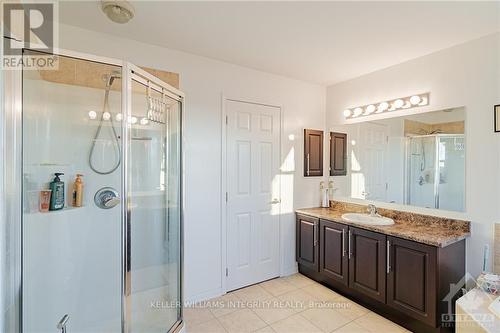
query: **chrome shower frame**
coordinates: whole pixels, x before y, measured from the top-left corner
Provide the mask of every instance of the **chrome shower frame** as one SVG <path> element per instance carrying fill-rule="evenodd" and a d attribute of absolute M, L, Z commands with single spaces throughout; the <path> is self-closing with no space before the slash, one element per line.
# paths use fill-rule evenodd
<path fill-rule="evenodd" d="M 23 166 L 22 153 L 22 80 L 23 70 L 3 70 L 0 76 L 1 104 L 4 110 L 0 115 L 0 148 L 2 148 L 2 161 L 0 165 L 0 244 L 5 244 L 5 240 L 10 239 L 14 245 L 10 250 L 14 252 L 12 266 L 9 271 L 11 279 L 8 286 L 4 285 L 5 266 L 0 265 L 0 332 L 6 327 L 3 318 L 5 305 L 3 301 L 5 292 L 12 293 L 11 302 L 17 308 L 12 319 L 15 332 L 23 333 L 22 324 L 22 214 L 22 170 Z M 180 203 L 179 248 L 180 258 L 179 287 L 180 303 L 184 303 L 183 279 L 184 273 L 183 269 L 184 239 L 183 231 L 184 201 L 184 176 L 183 172 L 184 158 L 183 147 L 184 141 L 182 136 L 184 129 L 184 93 L 138 67 L 126 61 L 93 55 L 61 49 L 56 49 L 50 54 L 68 57 L 121 67 L 122 89 L 122 103 L 121 108 L 123 116 L 121 122 L 121 190 L 123 201 L 121 207 L 121 264 L 122 268 L 121 285 L 121 333 L 131 333 L 131 327 L 131 228 L 130 193 L 128 175 L 128 153 L 131 135 L 131 127 L 127 122 L 128 117 L 132 115 L 131 104 L 132 80 L 148 84 L 154 89 L 161 92 L 179 102 L 179 129 L 180 133 L 179 154 L 180 190 L 179 197 Z M 168 332 L 180 332 L 183 328 L 183 310 L 181 306 L 178 321 L 170 328 Z M 21 54 L 26 50 L 21 43 L 14 41 L 9 41 L 17 46 Z M 3 246 L 0 250 L 0 260 L 5 255 Z M 8 226 L 11 233 L 7 235 L 3 232 Z"/>

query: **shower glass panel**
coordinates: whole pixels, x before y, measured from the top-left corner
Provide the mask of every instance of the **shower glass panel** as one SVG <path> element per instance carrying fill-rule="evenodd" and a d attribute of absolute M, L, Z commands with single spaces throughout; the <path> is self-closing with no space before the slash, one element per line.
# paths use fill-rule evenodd
<path fill-rule="evenodd" d="M 409 159 L 408 182 L 409 186 L 408 197 L 410 205 L 435 208 L 435 199 L 434 194 L 435 188 L 434 184 L 435 170 L 436 146 L 434 137 L 411 137 L 409 140 Z"/>
<path fill-rule="evenodd" d="M 179 102 L 140 82 L 132 80 L 131 116 L 130 121 L 133 125 L 130 134 L 129 157 L 131 236 L 131 302 L 132 332 L 165 332 L 172 328 L 180 319 L 180 193 L 180 106 Z M 165 102 L 165 113 L 161 122 L 151 121 L 147 116 L 152 100 L 156 106 L 159 100 Z"/>
<path fill-rule="evenodd" d="M 464 135 L 458 134 L 438 134 L 434 135 L 429 135 L 408 137 L 407 152 L 407 160 L 408 164 L 407 175 L 407 196 L 406 203 L 412 205 L 430 208 L 434 208 L 457 211 L 464 211 L 465 176 L 465 139 Z"/>
<path fill-rule="evenodd" d="M 439 198 L 439 209 L 458 211 L 464 211 L 465 175 L 465 140 L 464 136 L 438 136 L 439 158 L 439 171 L 440 177 L 438 190 Z"/>
<path fill-rule="evenodd" d="M 23 71 L 22 90 L 23 111 L 22 116 L 23 150 L 22 279 L 22 322 L 23 332 L 56 332 L 56 325 L 66 313 L 69 317 L 67 325 L 68 332 L 121 332 L 121 214 L 120 205 L 110 209 L 100 209 L 94 204 L 93 197 L 97 190 L 106 186 L 120 191 L 121 177 L 121 167 L 111 171 L 120 161 L 119 139 L 114 133 L 121 133 L 121 121 L 115 121 L 117 114 L 121 112 L 121 81 L 118 77 L 109 84 L 107 106 L 104 106 L 109 73 L 121 71 L 121 67 L 67 57 L 59 57 L 60 64 L 58 71 L 28 70 Z M 64 184 L 64 208 L 41 213 L 42 193 L 50 188 L 49 183 L 54 179 L 54 173 L 65 173 L 60 177 Z M 82 174 L 84 182 L 83 202 L 81 207 L 74 207 L 72 201 L 72 187 L 77 174 Z M 35 52 L 25 51 L 24 57 L 36 56 Z M 92 73 L 91 81 L 84 80 L 86 73 Z M 97 170 L 109 174 L 100 174 L 92 170 L 91 166 Z"/>

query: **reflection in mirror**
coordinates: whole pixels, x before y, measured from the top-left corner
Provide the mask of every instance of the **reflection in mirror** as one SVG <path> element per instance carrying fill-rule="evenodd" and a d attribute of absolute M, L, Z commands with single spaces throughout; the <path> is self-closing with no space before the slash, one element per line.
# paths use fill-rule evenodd
<path fill-rule="evenodd" d="M 455 211 L 465 211 L 465 198 L 464 194 L 465 182 L 465 108 L 456 108 L 407 116 L 360 123 L 345 126 L 348 133 L 348 170 L 347 179 L 336 178 L 337 195 L 360 199 Z"/>

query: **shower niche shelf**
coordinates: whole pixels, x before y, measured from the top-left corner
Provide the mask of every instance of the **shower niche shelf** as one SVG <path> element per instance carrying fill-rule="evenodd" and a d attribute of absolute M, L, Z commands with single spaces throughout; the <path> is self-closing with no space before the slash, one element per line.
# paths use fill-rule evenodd
<path fill-rule="evenodd" d="M 30 211 L 24 213 L 26 214 L 33 215 L 46 215 L 61 214 L 76 211 L 86 208 L 86 206 L 77 207 L 73 207 L 69 206 L 71 207 L 64 207 L 63 209 L 44 212 L 38 211 L 28 212 Z"/>

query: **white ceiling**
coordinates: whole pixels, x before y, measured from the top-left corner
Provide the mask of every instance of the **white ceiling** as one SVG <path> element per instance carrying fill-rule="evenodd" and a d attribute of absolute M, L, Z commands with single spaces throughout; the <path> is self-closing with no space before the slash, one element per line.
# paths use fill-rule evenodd
<path fill-rule="evenodd" d="M 121 25 L 110 22 L 99 9 L 99 3 L 94 1 L 60 1 L 60 19 L 63 23 L 208 57 L 268 72 L 326 85 L 343 81 L 499 31 L 500 2 L 265 2 L 193 2 L 133 1 L 137 16 L 127 24 Z"/>

